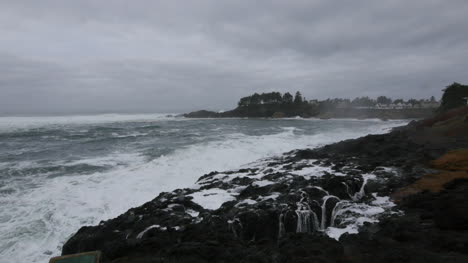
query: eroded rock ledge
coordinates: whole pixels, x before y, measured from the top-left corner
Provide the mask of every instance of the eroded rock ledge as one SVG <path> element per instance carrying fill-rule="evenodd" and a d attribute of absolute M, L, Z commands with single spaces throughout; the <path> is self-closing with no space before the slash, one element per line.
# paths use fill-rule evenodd
<path fill-rule="evenodd" d="M 196 187 L 161 194 L 153 200 L 139 207 L 131 209 L 117 218 L 102 222 L 97 226 L 83 227 L 63 246 L 63 254 L 95 250 L 102 250 L 106 262 L 468 262 L 468 179 L 455 177 L 436 192 L 424 189 L 394 200 L 389 197 L 429 176 L 438 173 L 444 154 L 453 149 L 468 148 L 466 133 L 445 134 L 444 131 L 453 129 L 453 123 L 444 130 L 441 120 L 431 124 L 417 123 L 384 135 L 372 135 L 315 149 L 295 150 L 277 158 L 261 160 L 236 170 L 210 173 L 199 178 Z M 464 172 L 467 156 L 460 155 L 455 158 L 447 158 L 452 162 L 457 159 L 463 165 L 451 164 Z M 461 117 L 456 130 L 461 131 L 466 127 Z M 438 158 L 440 162 L 435 167 L 431 161 Z"/>

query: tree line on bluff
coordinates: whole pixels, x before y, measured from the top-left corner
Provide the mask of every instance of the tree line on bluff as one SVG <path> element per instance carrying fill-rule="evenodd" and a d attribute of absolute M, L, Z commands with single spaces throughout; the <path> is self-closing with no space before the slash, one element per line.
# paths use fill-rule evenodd
<path fill-rule="evenodd" d="M 290 103 L 299 104 L 304 102 L 308 103 L 306 99 L 302 97 L 301 92 L 297 91 L 294 98 L 288 91 L 283 96 L 280 92 L 262 93 L 263 94 L 254 93 L 253 95 L 241 98 L 238 103 L 238 107 L 261 104 L 292 104 Z"/>
<path fill-rule="evenodd" d="M 288 92 L 283 95 L 279 92 L 261 93 L 263 94 L 254 93 L 253 95 L 241 98 L 238 103 L 238 107 L 250 107 L 248 106 L 275 104 L 279 105 L 283 104 L 300 106 L 304 104 L 309 104 L 316 105 L 320 109 L 347 108 L 376 108 L 383 107 L 386 105 L 393 105 L 396 109 L 398 106 L 415 107 L 438 108 L 437 111 L 441 112 L 467 105 L 468 101 L 468 86 L 455 82 L 442 90 L 444 91 L 440 104 L 433 95 L 428 99 L 409 99 L 406 101 L 402 99 L 396 99 L 394 100 L 385 96 L 380 96 L 374 99 L 367 97 L 357 97 L 352 100 L 339 98 L 329 99 L 320 101 L 316 100 L 312 100 L 308 101 L 298 90 L 294 97 Z"/>
<path fill-rule="evenodd" d="M 444 89 L 444 93 L 440 102 L 435 99 L 433 95 L 430 99 L 407 99 L 409 100 L 397 99 L 394 100 L 385 96 L 380 96 L 375 99 L 367 97 L 359 97 L 352 99 L 344 99 L 340 98 L 321 100 L 307 100 L 299 91 L 295 93 L 295 96 L 288 92 L 281 94 L 280 92 L 258 93 L 241 98 L 238 103 L 237 108 L 226 112 L 200 111 L 190 113 L 183 115 L 186 117 L 199 118 L 214 117 L 212 118 L 225 117 L 274 117 L 278 118 L 299 116 L 303 117 L 336 118 L 373 118 L 390 119 L 423 118 L 428 117 L 436 111 L 443 112 L 455 108 L 467 105 L 468 93 L 468 86 L 460 84 L 455 82 Z"/>
<path fill-rule="evenodd" d="M 320 101 L 314 100 L 308 101 L 298 90 L 294 97 L 288 92 L 283 95 L 279 92 L 262 93 L 262 94 L 255 93 L 252 95 L 241 98 L 238 103 L 238 107 L 243 107 L 255 105 L 276 104 L 317 104 L 327 108 L 332 108 L 333 106 L 350 107 L 374 107 L 378 105 L 410 105 L 413 107 L 430 103 L 433 105 L 439 104 L 438 103 L 433 95 L 430 99 L 410 99 L 406 101 L 402 99 L 396 99 L 394 100 L 385 96 L 380 96 L 376 99 L 373 99 L 366 96 L 364 97 L 358 97 L 352 100 L 339 98 L 329 99 Z"/>

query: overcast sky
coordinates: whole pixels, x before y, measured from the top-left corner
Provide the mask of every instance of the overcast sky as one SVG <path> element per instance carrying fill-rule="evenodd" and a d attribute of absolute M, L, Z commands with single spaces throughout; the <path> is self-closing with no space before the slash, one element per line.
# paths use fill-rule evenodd
<path fill-rule="evenodd" d="M 468 83 L 468 1 L 462 0 L 315 1 L 311 0 L 245 1 L 197 0 L 171 1 L 141 0 L 0 0 L 0 114 L 80 113 L 103 112 L 182 112 L 195 109 L 230 109 L 236 105 L 238 98 L 256 92 L 278 91 L 282 92 L 299 90 L 309 99 L 316 98 L 370 96 L 386 95 L 395 98 L 427 98 L 433 95 L 439 98 L 443 87 L 455 81 Z"/>

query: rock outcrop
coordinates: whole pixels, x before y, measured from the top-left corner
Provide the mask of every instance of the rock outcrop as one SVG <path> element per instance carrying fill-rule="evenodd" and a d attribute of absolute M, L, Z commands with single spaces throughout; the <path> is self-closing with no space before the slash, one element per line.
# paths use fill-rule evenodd
<path fill-rule="evenodd" d="M 105 262 L 468 262 L 468 179 L 464 176 L 454 176 L 446 173 L 466 174 L 468 158 L 464 149 L 468 149 L 468 141 L 460 130 L 468 113 L 464 112 L 432 122 L 417 122 L 384 135 L 371 135 L 318 148 L 292 151 L 276 158 L 261 160 L 236 170 L 210 173 L 200 177 L 195 188 L 181 189 L 161 194 L 153 200 L 130 210 L 116 218 L 102 222 L 97 226 L 82 227 L 63 247 L 63 254 L 95 250 L 102 250 Z M 420 183 L 434 175 L 439 175 L 437 189 L 420 187 L 431 183 Z"/>
<path fill-rule="evenodd" d="M 302 106 L 298 107 L 293 105 L 283 105 L 257 105 L 246 107 L 239 107 L 235 109 L 223 112 L 217 112 L 204 110 L 196 111 L 181 115 L 188 118 L 230 118 L 234 117 L 243 118 L 276 118 L 295 117 L 297 116 L 305 118 L 315 117 L 323 119 L 336 118 L 352 118 L 359 119 L 374 118 L 386 120 L 391 119 L 416 119 L 425 118 L 431 116 L 434 112 L 433 108 L 392 109 L 368 109 L 350 108 L 327 110 L 320 111 L 315 107 L 310 107 Z"/>

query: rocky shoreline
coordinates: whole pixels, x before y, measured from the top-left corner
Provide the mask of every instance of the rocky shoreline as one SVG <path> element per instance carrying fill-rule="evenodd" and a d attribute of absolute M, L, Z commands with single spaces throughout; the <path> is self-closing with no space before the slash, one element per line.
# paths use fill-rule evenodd
<path fill-rule="evenodd" d="M 63 255 L 94 250 L 102 251 L 105 262 L 468 262 L 468 155 L 468 107 L 427 120 L 415 122 L 384 135 L 369 135 L 358 139 L 345 141 L 315 149 L 296 150 L 275 158 L 261 160 L 236 170 L 210 173 L 199 178 L 196 187 L 163 193 L 139 207 L 133 208 L 116 218 L 102 222 L 97 226 L 82 227 L 63 247 Z"/>
<path fill-rule="evenodd" d="M 256 106 L 237 108 L 233 110 L 222 112 L 218 112 L 203 110 L 192 112 L 180 115 L 187 118 L 289 118 L 298 116 L 304 118 L 318 118 L 322 119 L 339 118 L 366 119 L 380 119 L 384 120 L 397 119 L 419 119 L 426 118 L 432 115 L 435 109 L 431 108 L 397 109 L 364 109 L 350 108 L 336 109 L 320 112 L 312 110 L 299 108 L 300 109 L 292 108 L 290 109 L 284 106 L 282 107 L 275 105 L 256 105 Z"/>

